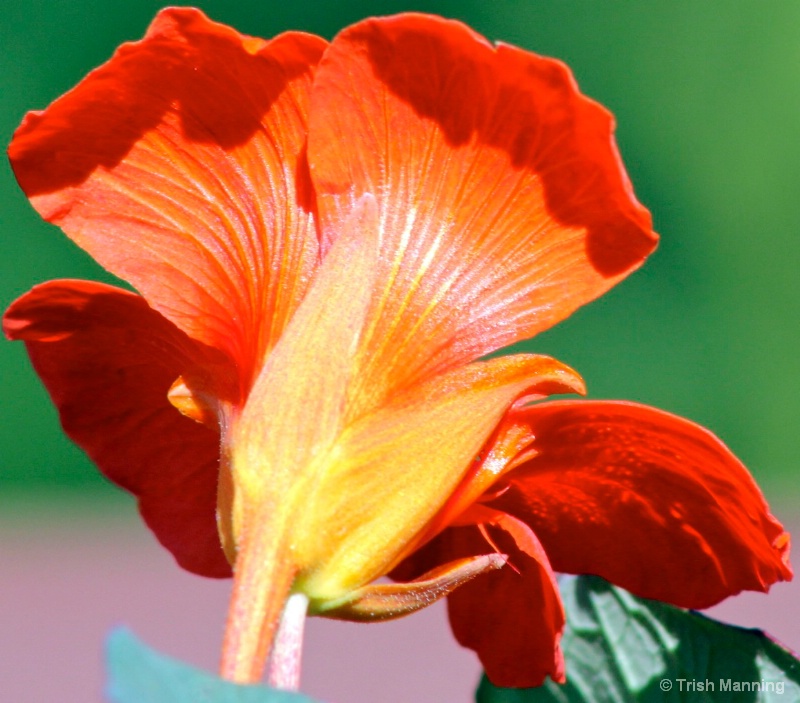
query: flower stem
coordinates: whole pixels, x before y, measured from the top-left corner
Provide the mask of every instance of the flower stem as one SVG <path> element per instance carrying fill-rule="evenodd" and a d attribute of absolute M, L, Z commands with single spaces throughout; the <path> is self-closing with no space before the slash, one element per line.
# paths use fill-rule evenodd
<path fill-rule="evenodd" d="M 248 537 L 240 548 L 236 559 L 234 581 L 223 643 L 223 648 L 220 672 L 222 678 L 239 683 L 257 683 L 261 680 L 266 662 L 273 644 L 284 607 L 287 602 L 295 575 L 295 568 L 287 558 L 287 551 L 283 547 L 283 541 L 268 529 L 256 529 Z"/>
<path fill-rule="evenodd" d="M 267 682 L 275 688 L 293 691 L 299 690 L 304 624 L 308 606 L 308 599 L 303 593 L 295 593 L 290 596 L 285 605 L 276 637 L 273 646 L 267 671 Z"/>

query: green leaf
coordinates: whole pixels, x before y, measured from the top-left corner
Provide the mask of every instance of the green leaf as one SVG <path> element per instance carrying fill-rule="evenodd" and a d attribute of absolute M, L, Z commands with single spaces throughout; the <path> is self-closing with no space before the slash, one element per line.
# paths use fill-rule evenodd
<path fill-rule="evenodd" d="M 548 680 L 543 687 L 528 689 L 504 689 L 493 686 L 484 676 L 477 693 L 477 703 L 628 703 L 674 701 L 710 702 L 739 701 L 750 703 L 800 703 L 800 660 L 762 632 L 722 624 L 697 613 L 638 598 L 596 577 L 561 577 L 560 586 L 568 621 L 562 641 L 566 659 L 567 683 L 561 687 Z"/>
<path fill-rule="evenodd" d="M 110 634 L 107 644 L 107 662 L 109 677 L 106 689 L 107 699 L 112 703 L 315 703 L 309 698 L 299 694 L 276 690 L 257 685 L 240 685 L 228 682 L 150 649 L 125 628 L 118 628 Z"/>

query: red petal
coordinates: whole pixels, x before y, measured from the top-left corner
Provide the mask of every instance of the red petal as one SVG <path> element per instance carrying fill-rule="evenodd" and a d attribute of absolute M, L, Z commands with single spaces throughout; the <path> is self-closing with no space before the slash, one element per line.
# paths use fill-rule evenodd
<path fill-rule="evenodd" d="M 565 65 L 509 46 L 493 47 L 462 24 L 429 16 L 411 14 L 361 22 L 339 34 L 327 51 L 315 79 L 309 119 L 309 158 L 326 239 L 333 238 L 356 200 L 366 191 L 376 196 L 380 208 L 385 250 L 378 279 L 386 282 L 371 333 L 384 347 L 373 363 L 402 384 L 421 375 L 437 373 L 545 329 L 605 291 L 639 265 L 655 245 L 649 214 L 636 202 L 614 145 L 612 115 L 579 93 Z"/>
<path fill-rule="evenodd" d="M 494 511 L 482 510 L 491 540 L 508 558 L 509 563 L 502 569 L 478 576 L 460 587 L 448 596 L 449 615 L 454 634 L 459 643 L 477 652 L 489 678 L 496 685 L 506 687 L 531 687 L 541 685 L 547 675 L 557 682 L 564 682 L 564 662 L 559 643 L 565 620 L 563 608 L 552 570 L 540 543 L 528 526 L 509 515 Z M 405 579 L 452 560 L 487 552 L 492 548 L 476 526 L 449 528 L 405 562 L 393 573 L 393 577 Z"/>
<path fill-rule="evenodd" d="M 789 564 L 789 536 L 770 514 L 764 498 L 746 469 L 716 436 L 694 423 L 650 407 L 624 402 L 566 401 L 540 404 L 520 411 L 516 419 L 526 419 L 535 435 L 535 457 L 507 475 L 510 488 L 491 504 L 513 514 L 530 525 L 542 541 L 556 571 L 596 574 L 643 597 L 670 602 L 683 607 L 704 608 L 744 589 L 766 591 L 773 582 L 791 579 Z"/>
<path fill-rule="evenodd" d="M 38 286 L 11 305 L 4 318 L 4 330 L 11 339 L 24 339 L 34 366 L 58 407 L 65 431 L 113 481 L 137 496 L 143 518 L 186 570 L 213 577 L 230 576 L 230 568 L 222 553 L 216 527 L 216 495 L 220 434 L 181 415 L 167 400 L 167 392 L 178 375 L 213 361 L 214 354 L 194 342 L 146 304 L 141 297 L 113 287 L 81 281 L 54 281 Z"/>
<path fill-rule="evenodd" d="M 326 42 L 310 35 L 287 34 L 268 42 L 243 36 L 191 9 L 168 9 L 160 13 L 142 41 L 122 46 L 111 60 L 42 112 L 27 115 L 8 151 L 16 176 L 35 208 L 112 272 L 134 285 L 154 307 L 193 338 L 226 351 L 241 366 L 244 384 L 299 302 L 318 258 L 316 233 L 310 209 L 310 186 L 304 156 L 306 107 L 313 71 Z"/>

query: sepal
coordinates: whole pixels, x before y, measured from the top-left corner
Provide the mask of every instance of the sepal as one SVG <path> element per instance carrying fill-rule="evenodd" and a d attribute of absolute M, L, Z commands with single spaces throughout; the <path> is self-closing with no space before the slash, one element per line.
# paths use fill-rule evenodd
<path fill-rule="evenodd" d="M 484 573 L 502 568 L 507 562 L 506 555 L 496 553 L 470 558 L 459 559 L 431 570 L 415 580 L 405 583 L 371 584 L 354 591 L 347 600 L 329 609 L 324 604 L 314 613 L 329 618 L 363 622 L 389 620 L 404 616 L 429 605 L 447 595 L 466 582 Z"/>

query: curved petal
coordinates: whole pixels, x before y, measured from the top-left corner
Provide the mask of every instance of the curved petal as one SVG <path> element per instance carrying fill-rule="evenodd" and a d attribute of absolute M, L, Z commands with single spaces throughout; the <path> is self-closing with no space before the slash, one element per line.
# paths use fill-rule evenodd
<path fill-rule="evenodd" d="M 469 556 L 485 553 L 495 546 L 508 556 L 508 563 L 503 569 L 480 575 L 462 585 L 448 596 L 448 609 L 453 632 L 459 643 L 477 652 L 489 678 L 496 685 L 506 687 L 539 687 L 548 675 L 557 683 L 565 680 L 563 655 L 559 644 L 565 617 L 554 575 L 541 544 L 529 527 L 510 515 L 483 509 L 480 516 L 485 535 L 475 526 L 451 527 L 400 565 L 391 577 L 407 580 L 440 564 Z"/>
<path fill-rule="evenodd" d="M 155 308 L 193 338 L 224 351 L 241 366 L 244 386 L 301 299 L 319 256 L 304 149 L 308 95 L 315 66 L 325 46 L 323 39 L 293 32 L 267 42 L 238 34 L 230 28 L 211 22 L 198 10 L 173 8 L 160 12 L 142 41 L 123 45 L 109 61 L 42 112 L 28 114 L 10 144 L 9 157 L 21 187 L 44 218 L 56 224 L 111 272 L 132 284 Z"/>
<path fill-rule="evenodd" d="M 566 401 L 540 404 L 520 411 L 516 417 L 527 422 L 535 436 L 536 456 L 506 475 L 509 488 L 490 504 L 525 521 L 538 534 L 556 571 L 596 574 L 640 596 L 691 608 L 704 608 L 742 590 L 766 591 L 773 582 L 790 579 L 789 536 L 771 515 L 761 493 L 744 466 L 712 433 L 689 421 L 650 407 L 624 402 L 590 401 Z"/>
<path fill-rule="evenodd" d="M 460 23 L 425 15 L 408 14 L 357 23 L 335 38 L 319 66 L 311 99 L 308 152 L 325 242 L 333 238 L 355 202 L 365 191 L 374 194 L 379 203 L 384 250 L 378 280 L 386 282 L 373 310 L 371 333 L 374 351 L 369 384 L 403 385 L 456 366 L 547 328 L 596 297 L 640 265 L 655 244 L 649 213 L 636 202 L 614 145 L 612 115 L 579 93 L 565 65 L 509 46 L 494 47 Z"/>
<path fill-rule="evenodd" d="M 202 368 L 218 367 L 219 352 L 201 347 L 149 306 L 137 295 L 106 285 L 80 281 L 52 281 L 34 288 L 11 305 L 2 322 L 8 338 L 25 341 L 32 361 L 58 409 L 65 432 L 82 447 L 108 478 L 137 496 L 143 518 L 184 568 L 202 575 L 217 577 L 230 576 L 230 569 L 220 546 L 215 517 L 220 434 L 181 415 L 168 401 L 167 393 L 178 374 L 191 373 L 202 378 Z"/>

